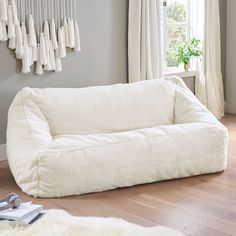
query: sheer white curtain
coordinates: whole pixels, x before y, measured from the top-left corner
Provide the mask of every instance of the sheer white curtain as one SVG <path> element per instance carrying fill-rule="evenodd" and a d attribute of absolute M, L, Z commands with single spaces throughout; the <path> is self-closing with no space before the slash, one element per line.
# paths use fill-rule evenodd
<path fill-rule="evenodd" d="M 129 82 L 134 82 L 143 80 L 161 78 L 162 76 L 162 47 L 161 12 L 161 8 L 162 0 L 129 0 L 129 19 L 128 42 L 128 56 Z"/>
<path fill-rule="evenodd" d="M 220 28 L 219 1 L 220 0 L 191 0 L 192 14 L 193 35 L 201 39 L 203 43 L 203 50 L 204 52 L 203 59 L 197 63 L 198 77 L 197 75 L 195 86 L 195 94 L 200 100 L 216 117 L 220 119 L 224 116 L 224 101 L 223 86 L 221 68 L 221 51 Z"/>

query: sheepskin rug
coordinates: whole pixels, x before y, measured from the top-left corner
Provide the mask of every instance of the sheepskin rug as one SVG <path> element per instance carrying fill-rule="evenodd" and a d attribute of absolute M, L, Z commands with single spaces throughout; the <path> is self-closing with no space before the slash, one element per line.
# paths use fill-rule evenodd
<path fill-rule="evenodd" d="M 65 236 L 183 236 L 183 234 L 171 229 L 164 227 L 160 226 L 154 227 L 144 227 L 129 223 L 123 220 L 114 218 L 107 218 L 85 217 L 75 217 L 62 210 L 50 210 L 45 213 L 43 217 L 30 226 L 25 227 L 13 226 L 6 222 L 0 222 L 0 235 L 3 236 Z"/>

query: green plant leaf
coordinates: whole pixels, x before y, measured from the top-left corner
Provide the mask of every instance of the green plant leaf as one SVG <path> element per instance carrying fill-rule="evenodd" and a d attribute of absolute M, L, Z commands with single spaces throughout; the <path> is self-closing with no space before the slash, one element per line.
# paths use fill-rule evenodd
<path fill-rule="evenodd" d="M 201 41 L 197 38 L 193 37 L 189 42 L 186 42 L 178 43 L 175 48 L 175 55 L 177 62 L 177 66 L 179 66 L 181 64 L 189 64 L 192 58 L 199 58 L 203 56 L 203 52 L 199 45 L 201 44 Z"/>

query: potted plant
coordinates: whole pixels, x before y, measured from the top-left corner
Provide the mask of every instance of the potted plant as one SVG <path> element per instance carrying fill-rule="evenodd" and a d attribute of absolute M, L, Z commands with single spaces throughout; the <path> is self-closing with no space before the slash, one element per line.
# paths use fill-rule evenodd
<path fill-rule="evenodd" d="M 202 50 L 199 45 L 201 41 L 198 39 L 194 37 L 188 42 L 183 43 L 179 43 L 176 47 L 176 50 L 177 66 L 181 65 L 179 64 L 184 64 L 184 67 L 185 71 L 188 71 L 190 66 L 190 62 L 192 58 L 200 58 L 203 54 Z"/>

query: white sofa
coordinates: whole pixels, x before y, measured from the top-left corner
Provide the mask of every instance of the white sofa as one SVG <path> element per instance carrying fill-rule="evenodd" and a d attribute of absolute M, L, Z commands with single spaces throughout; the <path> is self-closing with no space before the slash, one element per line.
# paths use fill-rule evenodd
<path fill-rule="evenodd" d="M 170 179 L 210 173 L 220 172 L 226 168 L 227 132 L 226 128 L 202 105 L 185 85 L 182 80 L 176 77 L 147 81 L 129 84 L 83 88 L 78 89 L 66 88 L 51 88 L 41 89 L 25 88 L 17 94 L 9 110 L 7 137 L 7 148 L 8 158 L 11 170 L 17 183 L 24 192 L 35 197 L 58 197 L 102 191 L 122 187 Z"/>

